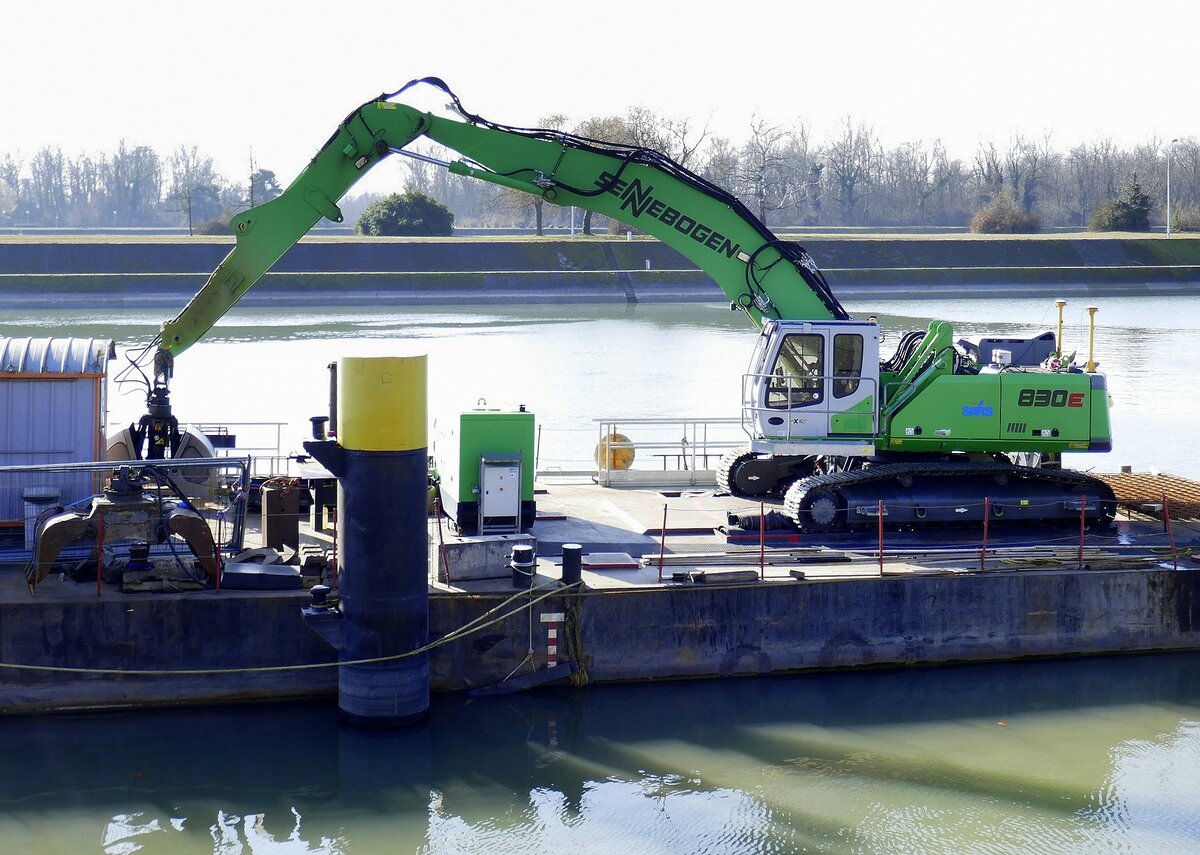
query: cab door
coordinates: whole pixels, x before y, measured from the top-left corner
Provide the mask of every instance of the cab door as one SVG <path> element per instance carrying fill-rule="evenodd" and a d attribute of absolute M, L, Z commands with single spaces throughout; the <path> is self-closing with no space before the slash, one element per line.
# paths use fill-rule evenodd
<path fill-rule="evenodd" d="M 831 330 L 829 339 L 831 374 L 829 381 L 829 432 L 831 436 L 874 436 L 876 432 L 876 413 L 878 406 L 879 341 L 878 327 L 875 323 L 848 328 L 835 328 Z"/>

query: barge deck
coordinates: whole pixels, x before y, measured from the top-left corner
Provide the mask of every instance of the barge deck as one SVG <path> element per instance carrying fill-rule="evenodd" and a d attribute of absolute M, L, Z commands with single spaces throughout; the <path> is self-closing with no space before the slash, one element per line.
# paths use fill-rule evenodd
<path fill-rule="evenodd" d="M 539 555 L 531 590 L 515 589 L 508 568 L 493 566 L 474 579 L 452 560 L 454 537 L 442 559 L 437 525 L 430 527 L 430 672 L 433 691 L 510 691 L 553 680 L 586 683 L 763 675 L 817 670 L 1194 649 L 1200 641 L 1200 565 L 1191 557 L 1200 542 L 1197 522 L 1176 520 L 1169 535 L 1160 519 L 1124 513 L 1112 529 L 1076 537 L 1023 527 L 993 529 L 985 556 L 977 529 L 949 529 L 936 536 L 885 531 L 882 554 L 874 531 L 810 539 L 782 532 L 730 532 L 728 514 L 760 510 L 709 490 L 632 489 L 563 482 L 542 484 L 537 497 L 539 516 L 532 529 Z M 32 597 L 19 567 L 0 568 L 0 710 L 9 713 L 311 697 L 337 693 L 337 654 L 302 621 L 307 591 L 210 590 L 179 593 L 126 593 L 49 576 Z M 585 558 L 581 584 L 563 588 L 560 554 L 565 543 L 582 544 Z"/>

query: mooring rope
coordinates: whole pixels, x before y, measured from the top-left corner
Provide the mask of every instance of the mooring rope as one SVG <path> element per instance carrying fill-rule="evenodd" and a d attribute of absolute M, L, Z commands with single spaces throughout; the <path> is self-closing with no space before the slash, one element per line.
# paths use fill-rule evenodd
<path fill-rule="evenodd" d="M 0 668 L 12 670 L 90 675 L 135 676 L 194 676 L 301 671 L 340 667 L 344 665 L 364 665 L 390 662 L 419 655 L 476 633 L 516 615 L 547 599 L 566 592 L 582 582 L 561 586 L 556 580 L 537 587 L 519 592 L 482 615 L 422 647 L 399 654 L 342 661 L 288 665 L 198 669 L 148 669 L 140 670 L 34 665 L 0 662 Z M 518 599 L 553 585 L 554 589 L 524 603 L 517 608 L 484 622 L 479 622 Z"/>

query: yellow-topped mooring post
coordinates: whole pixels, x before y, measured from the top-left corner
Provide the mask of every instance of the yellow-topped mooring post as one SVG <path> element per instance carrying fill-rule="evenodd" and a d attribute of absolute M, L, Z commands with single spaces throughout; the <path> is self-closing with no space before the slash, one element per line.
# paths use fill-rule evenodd
<path fill-rule="evenodd" d="M 425 356 L 412 357 L 342 357 L 338 363 L 338 408 L 340 421 L 339 436 L 343 447 L 364 451 L 399 451 L 427 447 L 426 404 L 427 361 Z"/>
<path fill-rule="evenodd" d="M 305 621 L 338 649 L 343 663 L 382 658 L 382 662 L 339 666 L 339 705 L 345 718 L 356 723 L 376 726 L 401 725 L 423 718 L 429 705 L 428 654 L 409 655 L 428 642 L 426 363 L 424 357 L 343 357 L 338 363 L 339 440 L 305 442 L 305 448 L 337 478 L 339 515 L 338 568 L 340 612 L 317 603 L 305 610 Z"/>

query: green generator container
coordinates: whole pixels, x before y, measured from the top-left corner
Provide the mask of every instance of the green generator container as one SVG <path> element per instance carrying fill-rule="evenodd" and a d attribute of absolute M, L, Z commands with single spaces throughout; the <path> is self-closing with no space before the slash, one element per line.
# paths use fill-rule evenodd
<path fill-rule="evenodd" d="M 529 530 L 537 513 L 534 499 L 535 439 L 534 414 L 522 408 L 518 411 L 472 410 L 439 424 L 435 434 L 434 454 L 440 478 L 441 505 L 461 535 L 512 533 Z"/>

